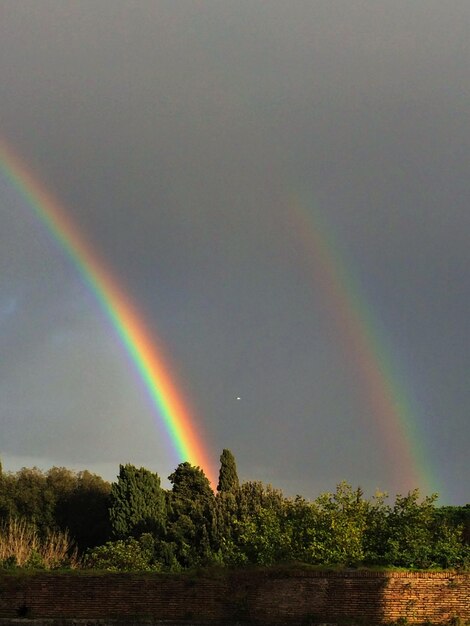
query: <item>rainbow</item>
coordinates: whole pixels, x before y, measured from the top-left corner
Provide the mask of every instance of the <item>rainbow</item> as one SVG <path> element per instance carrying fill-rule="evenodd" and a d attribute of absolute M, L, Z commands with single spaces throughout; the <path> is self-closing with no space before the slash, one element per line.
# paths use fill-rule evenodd
<path fill-rule="evenodd" d="M 339 340 L 345 352 L 351 360 L 362 389 L 362 393 L 388 451 L 390 464 L 393 468 L 396 485 L 403 491 L 418 487 L 426 493 L 434 492 L 438 483 L 425 450 L 423 434 L 420 430 L 418 413 L 411 393 L 406 389 L 404 380 L 399 375 L 389 349 L 384 331 L 380 328 L 372 308 L 363 294 L 350 266 L 346 264 L 336 243 L 325 221 L 317 210 L 295 196 L 288 204 L 288 215 L 290 226 L 296 237 L 300 239 L 316 285 L 320 286 L 327 300 L 328 310 L 339 333 Z"/>
<path fill-rule="evenodd" d="M 12 185 L 25 199 L 36 214 L 70 258 L 96 297 L 141 377 L 150 397 L 153 407 L 163 422 L 179 460 L 188 461 L 204 470 L 214 487 L 216 483 L 212 463 L 197 431 L 195 420 L 187 408 L 182 394 L 175 383 L 175 379 L 160 343 L 153 337 L 143 316 L 119 282 L 100 257 L 90 246 L 65 208 L 44 186 L 14 151 L 4 141 L 0 141 L 0 169 Z"/>

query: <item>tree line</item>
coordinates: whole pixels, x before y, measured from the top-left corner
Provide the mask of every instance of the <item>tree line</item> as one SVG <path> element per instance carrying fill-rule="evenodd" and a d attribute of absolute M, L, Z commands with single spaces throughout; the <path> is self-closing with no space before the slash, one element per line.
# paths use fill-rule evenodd
<path fill-rule="evenodd" d="M 365 498 L 362 490 L 344 482 L 338 485 L 334 493 L 323 493 L 312 502 L 300 496 L 287 499 L 280 490 L 257 481 L 239 482 L 234 454 L 224 449 L 220 458 L 219 482 L 215 494 L 203 470 L 186 462 L 181 463 L 169 477 L 171 489 L 164 489 L 157 473 L 128 464 L 120 466 L 118 479 L 112 484 L 87 471 L 75 473 L 65 468 L 53 468 L 46 472 L 24 468 L 15 474 L 0 471 L 0 566 L 5 567 L 82 567 L 118 571 L 176 571 L 215 564 L 220 566 L 271 565 L 283 562 L 299 562 L 323 566 L 390 566 L 410 568 L 468 568 L 470 564 L 470 505 L 455 507 L 437 507 L 435 494 L 421 498 L 417 489 L 398 496 L 390 503 L 386 495 L 378 493 L 371 499 Z"/>

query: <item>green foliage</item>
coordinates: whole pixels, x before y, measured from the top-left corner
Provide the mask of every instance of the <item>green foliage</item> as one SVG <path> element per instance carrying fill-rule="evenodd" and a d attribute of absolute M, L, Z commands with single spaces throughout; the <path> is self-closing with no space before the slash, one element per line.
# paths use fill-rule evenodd
<path fill-rule="evenodd" d="M 35 526 L 42 535 L 56 526 L 54 516 L 56 501 L 56 494 L 47 481 L 46 475 L 36 468 L 22 468 L 15 476 L 5 476 L 1 483 L 0 510 L 4 519 L 13 518 L 19 518 L 26 519 Z"/>
<path fill-rule="evenodd" d="M 456 528 L 461 530 L 464 543 L 468 545 L 470 544 L 470 504 L 463 506 L 447 506 L 436 508 L 436 516 L 441 524 Z"/>
<path fill-rule="evenodd" d="M 89 472 L 75 473 L 64 468 L 54 468 L 44 473 L 35 468 L 22 470 L 16 474 L 0 474 L 0 559 L 3 567 L 55 567 L 74 560 L 71 539 L 87 554 L 86 565 L 116 571 L 176 571 L 213 564 L 222 565 L 257 564 L 267 566 L 282 562 L 302 562 L 309 566 L 371 566 L 421 568 L 470 568 L 470 547 L 468 541 L 470 507 L 435 507 L 436 496 L 421 498 L 417 490 L 396 497 L 390 504 L 385 493 L 366 500 L 361 489 L 341 482 L 335 492 L 322 494 L 312 502 L 300 497 L 288 500 L 280 491 L 256 481 L 239 484 L 234 457 L 228 449 L 222 452 L 218 489 L 215 496 L 204 472 L 188 463 L 181 463 L 170 476 L 172 491 L 162 489 L 157 475 L 144 468 L 121 464 L 117 481 L 112 486 Z"/>
<path fill-rule="evenodd" d="M 271 508 L 263 508 L 257 512 L 235 523 L 237 533 L 237 546 L 238 550 L 233 552 L 232 560 L 239 563 L 248 562 L 263 565 L 271 565 L 288 559 L 291 554 L 291 539 L 290 534 L 284 523 L 285 519 L 279 512 Z"/>
<path fill-rule="evenodd" d="M 26 568 L 35 569 L 45 569 L 45 565 L 44 560 L 40 553 L 36 550 L 32 550 L 27 561 L 26 560 L 25 566 Z"/>
<path fill-rule="evenodd" d="M 153 539 L 145 534 L 138 540 L 133 537 L 123 540 L 111 541 L 102 546 L 97 547 L 89 550 L 85 558 L 84 565 L 86 567 L 114 572 L 133 571 L 161 571 L 161 565 L 154 560 Z"/>
<path fill-rule="evenodd" d="M 63 530 L 68 529 L 81 553 L 91 547 L 102 544 L 109 538 L 111 531 L 109 516 L 110 497 L 111 485 L 100 477 L 85 470 L 75 475 L 72 489 L 63 491 L 56 505 L 56 519 L 59 526 Z"/>
<path fill-rule="evenodd" d="M 353 490 L 349 484 L 343 482 L 339 484 L 335 493 L 323 493 L 312 504 L 299 496 L 288 503 L 288 518 L 291 535 L 291 558 L 308 563 L 328 565 L 334 564 L 356 565 L 362 562 L 366 557 L 365 540 L 365 535 L 372 508 L 371 503 L 364 499 L 361 488 Z"/>
<path fill-rule="evenodd" d="M 433 504 L 437 496 L 427 497 L 419 504 L 419 490 L 415 490 L 404 496 L 398 495 L 393 508 L 387 518 L 387 535 L 383 543 L 384 553 L 384 559 L 387 564 L 391 562 L 399 566 L 423 568 L 430 567 L 433 563 L 431 556 L 432 526 L 434 511 Z"/>
<path fill-rule="evenodd" d="M 334 494 L 327 493 L 318 497 L 314 504 L 314 508 L 316 515 L 316 535 L 312 544 L 312 562 L 328 564 L 337 563 L 352 565 L 359 563 L 364 559 L 363 535 L 366 528 L 369 505 L 367 501 L 363 499 L 363 491 L 359 488 L 354 491 L 349 484 L 344 482 L 339 484 Z"/>
<path fill-rule="evenodd" d="M 421 568 L 466 566 L 468 558 L 468 552 L 463 544 L 461 527 L 451 527 L 438 513 L 434 505 L 438 495 L 427 496 L 420 502 L 419 490 L 414 490 L 403 496 L 397 496 L 393 507 L 383 507 L 381 519 L 376 516 L 369 525 L 369 543 L 368 562 L 411 568 Z M 371 529 L 375 529 L 375 536 L 371 536 Z"/>
<path fill-rule="evenodd" d="M 137 537 L 143 533 L 148 532 L 158 535 L 162 533 L 166 523 L 166 511 L 165 494 L 160 485 L 160 478 L 155 474 L 144 468 L 138 469 L 130 464 L 120 465 L 118 481 L 111 486 L 109 515 L 113 535 L 118 538 Z"/>
<path fill-rule="evenodd" d="M 86 471 L 77 473 L 65 468 L 52 467 L 46 474 L 36 468 L 28 469 L 24 468 L 15 474 L 4 474 L 0 480 L 0 520 L 22 519 L 35 526 L 41 537 L 45 537 L 50 532 L 57 531 L 68 532 L 80 550 L 102 543 L 109 538 L 109 517 L 108 513 L 110 485 L 101 478 Z"/>
<path fill-rule="evenodd" d="M 110 530 L 108 509 L 111 485 L 98 476 L 86 471 L 75 473 L 65 468 L 52 467 L 46 474 L 46 486 L 54 495 L 54 524 L 63 531 L 68 530 L 80 550 L 84 551 L 88 548 L 105 542 L 109 536 Z M 93 523 L 89 524 L 92 518 Z"/>
<path fill-rule="evenodd" d="M 201 468 L 192 466 L 189 462 L 185 462 L 179 464 L 175 471 L 168 477 L 173 486 L 172 491 L 176 499 L 183 501 L 196 500 L 212 501 L 214 496 L 209 481 Z"/>
<path fill-rule="evenodd" d="M 230 450 L 224 449 L 220 457 L 221 464 L 219 474 L 219 479 L 217 487 L 217 492 L 233 492 L 237 490 L 239 486 L 239 481 L 237 471 L 236 462 L 234 457 Z"/>
<path fill-rule="evenodd" d="M 225 563 L 237 565 L 247 563 L 270 564 L 290 557 L 290 539 L 288 526 L 286 522 L 286 501 L 281 492 L 259 482 L 246 482 L 237 489 L 227 493 L 220 492 L 217 498 L 217 524 L 220 553 Z"/>
<path fill-rule="evenodd" d="M 16 508 L 14 500 L 14 492 L 15 478 L 9 474 L 2 473 L 0 484 L 0 519 L 5 520 L 9 518 L 14 517 Z"/>
<path fill-rule="evenodd" d="M 207 478 L 201 469 L 186 462 L 178 465 L 177 469 L 169 477 L 174 489 L 168 495 L 168 521 L 166 539 L 171 545 L 174 559 L 182 567 L 190 567 L 209 564 L 217 560 L 215 508 L 215 498 Z"/>
<path fill-rule="evenodd" d="M 291 552 L 291 558 L 296 561 L 308 563 L 314 563 L 318 562 L 317 554 L 318 538 L 317 528 L 318 514 L 317 508 L 311 503 L 300 496 L 296 496 L 296 498 L 287 502 L 287 510 L 286 514 L 288 526 L 290 530 Z"/>

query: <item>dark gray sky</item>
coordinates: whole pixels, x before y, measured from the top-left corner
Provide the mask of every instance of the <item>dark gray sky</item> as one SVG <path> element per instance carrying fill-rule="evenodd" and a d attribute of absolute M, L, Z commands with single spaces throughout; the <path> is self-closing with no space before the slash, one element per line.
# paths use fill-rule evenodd
<path fill-rule="evenodd" d="M 410 443 L 418 465 L 448 504 L 469 501 L 469 169 L 470 3 L 466 0 L 236 0 L 79 0 L 0 0 L 0 136 L 24 158 L 49 190 L 55 193 L 146 315 L 170 357 L 215 463 L 223 446 L 235 452 L 241 478 L 267 481 L 291 494 L 314 496 L 344 479 L 373 493 L 376 487 L 394 494 L 417 486 L 399 476 L 397 451 L 381 430 L 364 393 L 357 355 L 344 340 L 321 276 L 313 233 L 302 233 L 297 224 L 317 213 L 335 241 L 332 245 L 361 289 L 360 304 L 375 318 L 383 350 L 394 362 L 393 383 L 407 392 L 416 439 Z M 127 358 L 101 309 L 64 252 L 38 222 L 25 200 L 0 176 L 0 454 L 6 469 L 15 470 L 22 465 L 86 467 L 112 479 L 122 461 L 153 468 L 166 478 L 178 462 Z"/>

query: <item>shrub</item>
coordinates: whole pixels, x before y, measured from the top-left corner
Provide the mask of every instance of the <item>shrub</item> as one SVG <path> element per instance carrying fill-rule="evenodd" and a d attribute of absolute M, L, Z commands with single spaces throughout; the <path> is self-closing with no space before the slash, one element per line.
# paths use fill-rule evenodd
<path fill-rule="evenodd" d="M 153 551 L 147 545 L 147 535 L 143 535 L 139 541 L 132 537 L 124 540 L 111 541 L 88 551 L 84 561 L 84 566 L 89 568 L 105 570 L 112 572 L 135 571 L 161 571 L 161 565 L 153 560 Z"/>

